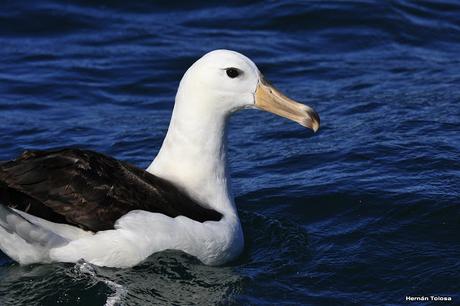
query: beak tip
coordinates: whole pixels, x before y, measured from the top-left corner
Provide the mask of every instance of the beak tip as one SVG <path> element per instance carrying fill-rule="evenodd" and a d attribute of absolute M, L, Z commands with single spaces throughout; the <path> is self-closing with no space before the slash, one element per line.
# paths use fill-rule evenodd
<path fill-rule="evenodd" d="M 320 125 L 319 121 L 312 119 L 310 117 L 299 121 L 297 121 L 297 122 L 304 127 L 305 127 L 312 130 L 315 133 L 319 130 L 320 126 Z"/>
<path fill-rule="evenodd" d="M 307 111 L 310 123 L 308 126 L 309 127 L 316 133 L 319 130 L 320 126 L 320 118 L 317 112 L 315 111 L 311 108 L 309 108 L 308 111 Z"/>
<path fill-rule="evenodd" d="M 312 127 L 313 132 L 316 133 L 319 129 L 319 124 L 315 122 Z"/>

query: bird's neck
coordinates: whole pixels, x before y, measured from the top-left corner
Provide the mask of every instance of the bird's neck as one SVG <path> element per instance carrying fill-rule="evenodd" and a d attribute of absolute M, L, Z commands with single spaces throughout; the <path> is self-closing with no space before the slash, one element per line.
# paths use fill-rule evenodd
<path fill-rule="evenodd" d="M 171 181 L 184 190 L 193 198 L 203 205 L 216 210 L 226 215 L 236 216 L 236 211 L 230 185 L 230 178 L 227 167 L 227 159 L 226 128 L 228 115 L 192 109 L 188 105 L 179 103 L 176 98 L 176 103 L 166 137 L 158 154 L 146 171 Z"/>

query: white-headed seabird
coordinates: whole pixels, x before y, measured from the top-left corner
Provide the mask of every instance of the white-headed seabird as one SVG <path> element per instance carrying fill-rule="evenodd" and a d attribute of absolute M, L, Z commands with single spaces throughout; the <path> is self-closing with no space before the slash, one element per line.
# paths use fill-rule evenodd
<path fill-rule="evenodd" d="M 67 149 L 48 151 L 26 151 L 18 158 L 0 165 L 0 249 L 20 264 L 85 261 L 99 266 L 128 267 L 136 265 L 153 253 L 168 249 L 181 250 L 209 265 L 220 265 L 232 260 L 241 253 L 244 243 L 242 231 L 230 186 L 230 178 L 226 163 L 226 127 L 229 116 L 236 111 L 247 108 L 258 108 L 288 118 L 316 131 L 320 122 L 318 115 L 312 108 L 291 100 L 267 82 L 254 63 L 246 57 L 234 51 L 217 50 L 204 55 L 187 70 L 180 83 L 169 128 L 159 153 L 146 170 L 89 150 Z"/>

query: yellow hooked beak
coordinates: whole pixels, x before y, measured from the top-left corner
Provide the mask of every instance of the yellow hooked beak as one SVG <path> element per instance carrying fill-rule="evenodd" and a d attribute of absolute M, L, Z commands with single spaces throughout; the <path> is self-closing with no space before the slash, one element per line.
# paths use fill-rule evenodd
<path fill-rule="evenodd" d="M 258 108 L 292 120 L 303 126 L 311 129 L 315 132 L 319 129 L 320 123 L 319 115 L 309 106 L 299 103 L 287 97 L 277 89 L 266 81 L 262 76 L 255 93 L 255 106 Z"/>

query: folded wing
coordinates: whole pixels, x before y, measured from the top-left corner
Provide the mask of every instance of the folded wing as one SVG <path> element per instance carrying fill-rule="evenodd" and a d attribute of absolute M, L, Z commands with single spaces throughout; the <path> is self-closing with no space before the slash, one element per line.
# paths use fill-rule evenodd
<path fill-rule="evenodd" d="M 219 212 L 203 207 L 170 182 L 129 164 L 90 150 L 67 149 L 52 151 L 26 151 L 18 158 L 0 165 L 0 202 L 17 209 L 52 222 L 70 224 L 87 230 L 96 231 L 112 229 L 116 220 L 131 210 L 143 210 L 160 213 L 173 217 L 183 215 L 199 222 L 211 221 L 218 221 L 222 216 Z"/>

